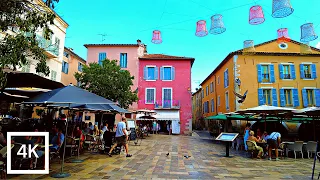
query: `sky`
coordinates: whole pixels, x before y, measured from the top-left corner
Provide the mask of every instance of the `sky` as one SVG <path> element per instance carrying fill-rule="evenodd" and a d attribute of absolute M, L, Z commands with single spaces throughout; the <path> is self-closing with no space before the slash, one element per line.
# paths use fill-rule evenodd
<path fill-rule="evenodd" d="M 93 43 L 120 43 L 129 44 L 136 43 L 137 38 L 148 45 L 148 53 L 173 55 L 191 57 L 196 58 L 192 68 L 192 89 L 194 90 L 217 66 L 229 53 L 242 48 L 244 40 L 253 40 L 257 44 L 277 38 L 277 30 L 280 28 L 288 28 L 290 38 L 300 42 L 300 26 L 308 22 L 314 23 L 315 31 L 320 36 L 320 0 L 290 0 L 294 12 L 290 16 L 283 18 L 274 18 L 271 16 L 272 8 L 272 0 L 156 0 L 141 0 L 137 1 L 129 0 L 96 0 L 92 1 L 84 0 L 61 0 L 56 6 L 55 10 L 69 25 L 67 32 L 65 46 L 73 48 L 75 53 L 86 59 L 87 55 L 87 49 L 82 45 Z M 222 34 L 217 35 L 209 34 L 204 37 L 199 37 L 195 36 L 196 26 L 196 22 L 200 20 L 205 20 L 207 24 L 207 30 L 209 31 L 211 24 L 210 17 L 215 14 L 222 14 L 226 31 Z M 250 6 L 258 5 L 262 6 L 265 18 L 265 23 L 258 25 L 251 25 L 248 23 Z M 162 35 L 162 44 L 154 44 L 151 42 L 153 30 L 160 30 Z M 312 46 L 320 48 L 320 38 L 309 43 Z M 101 33 L 105 35 L 103 39 Z"/>

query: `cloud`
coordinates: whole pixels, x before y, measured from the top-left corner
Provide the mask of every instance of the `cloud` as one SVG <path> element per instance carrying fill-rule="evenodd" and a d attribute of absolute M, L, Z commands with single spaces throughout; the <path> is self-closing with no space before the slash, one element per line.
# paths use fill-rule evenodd
<path fill-rule="evenodd" d="M 320 42 L 318 42 L 318 45 L 317 43 L 316 48 L 320 49 Z"/>

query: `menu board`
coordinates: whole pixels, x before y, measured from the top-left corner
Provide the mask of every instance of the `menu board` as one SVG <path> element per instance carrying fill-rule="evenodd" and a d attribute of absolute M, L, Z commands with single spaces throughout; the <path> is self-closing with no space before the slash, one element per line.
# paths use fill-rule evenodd
<path fill-rule="evenodd" d="M 238 135 L 238 133 L 228 133 L 222 132 L 216 139 L 216 140 L 225 141 L 230 141 L 230 142 L 234 141 L 234 140 Z"/>

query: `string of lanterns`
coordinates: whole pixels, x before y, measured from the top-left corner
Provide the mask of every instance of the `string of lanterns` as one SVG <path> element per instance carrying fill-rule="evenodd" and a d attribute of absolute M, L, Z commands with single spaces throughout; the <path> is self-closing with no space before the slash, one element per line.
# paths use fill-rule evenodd
<path fill-rule="evenodd" d="M 294 11 L 291 5 L 290 0 L 272 0 L 272 12 L 271 16 L 274 18 L 284 18 L 290 16 Z M 265 18 L 263 10 L 260 5 L 257 5 L 250 7 L 249 12 L 249 21 L 248 21 L 250 25 L 257 25 L 261 24 L 265 22 Z M 300 41 L 307 45 L 311 41 L 315 40 L 319 37 L 315 34 L 313 23 L 307 23 L 300 26 L 301 31 L 301 36 Z M 211 34 L 217 35 L 225 32 L 226 28 L 223 21 L 223 16 L 220 14 L 216 14 L 211 17 L 211 26 L 209 32 Z M 199 20 L 196 24 L 196 30 L 195 35 L 198 37 L 204 37 L 208 35 L 207 24 L 206 20 Z M 290 39 L 287 28 L 281 28 L 277 30 L 278 43 L 290 42 Z M 162 44 L 161 30 L 153 30 L 152 43 L 157 44 Z M 253 40 L 245 40 L 244 43 L 244 49 L 251 51 L 254 50 Z"/>

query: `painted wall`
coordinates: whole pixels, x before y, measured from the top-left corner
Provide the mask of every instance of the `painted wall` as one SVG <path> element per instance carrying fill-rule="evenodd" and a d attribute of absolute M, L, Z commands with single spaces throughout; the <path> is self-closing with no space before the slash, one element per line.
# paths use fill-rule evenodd
<path fill-rule="evenodd" d="M 162 88 L 166 87 L 168 88 L 172 88 L 172 100 L 180 102 L 180 123 L 181 121 L 180 130 L 181 134 L 188 134 L 192 129 L 192 105 L 191 92 L 188 91 L 188 89 L 191 90 L 191 64 L 189 60 L 169 60 L 171 61 L 165 60 L 140 60 L 139 67 L 141 69 L 139 73 L 139 88 L 138 95 L 139 99 L 138 106 L 140 110 L 145 108 L 150 109 L 154 109 L 155 104 L 145 104 L 146 98 L 146 88 L 156 88 L 156 98 L 154 99 L 161 101 L 162 99 Z M 156 66 L 160 69 L 161 66 L 171 66 L 175 67 L 175 79 L 172 81 L 165 81 L 159 80 L 151 81 L 147 81 L 143 79 L 143 70 L 146 65 Z"/>
<path fill-rule="evenodd" d="M 107 58 L 111 60 L 118 60 L 118 64 L 120 64 L 120 53 L 127 53 L 127 68 L 122 68 L 129 71 L 131 75 L 135 77 L 133 81 L 133 86 L 131 87 L 132 91 L 135 91 L 138 86 L 139 69 L 138 52 L 138 46 L 136 47 L 115 46 L 90 46 L 88 47 L 87 48 L 87 63 L 98 62 L 99 54 L 99 53 L 104 52 L 107 54 Z M 137 108 L 137 103 L 132 103 L 134 104 L 128 108 L 131 110 L 136 110 Z"/>
<path fill-rule="evenodd" d="M 68 74 L 61 72 L 61 83 L 63 83 L 65 85 L 69 85 L 71 83 L 75 86 L 77 85 L 77 81 L 74 75 L 75 75 L 76 72 L 79 72 L 78 67 L 80 62 L 81 63 L 84 65 L 86 64 L 86 62 L 78 58 L 70 53 L 67 54 L 69 54 L 69 58 L 63 56 L 63 61 L 67 62 L 69 65 Z"/>

